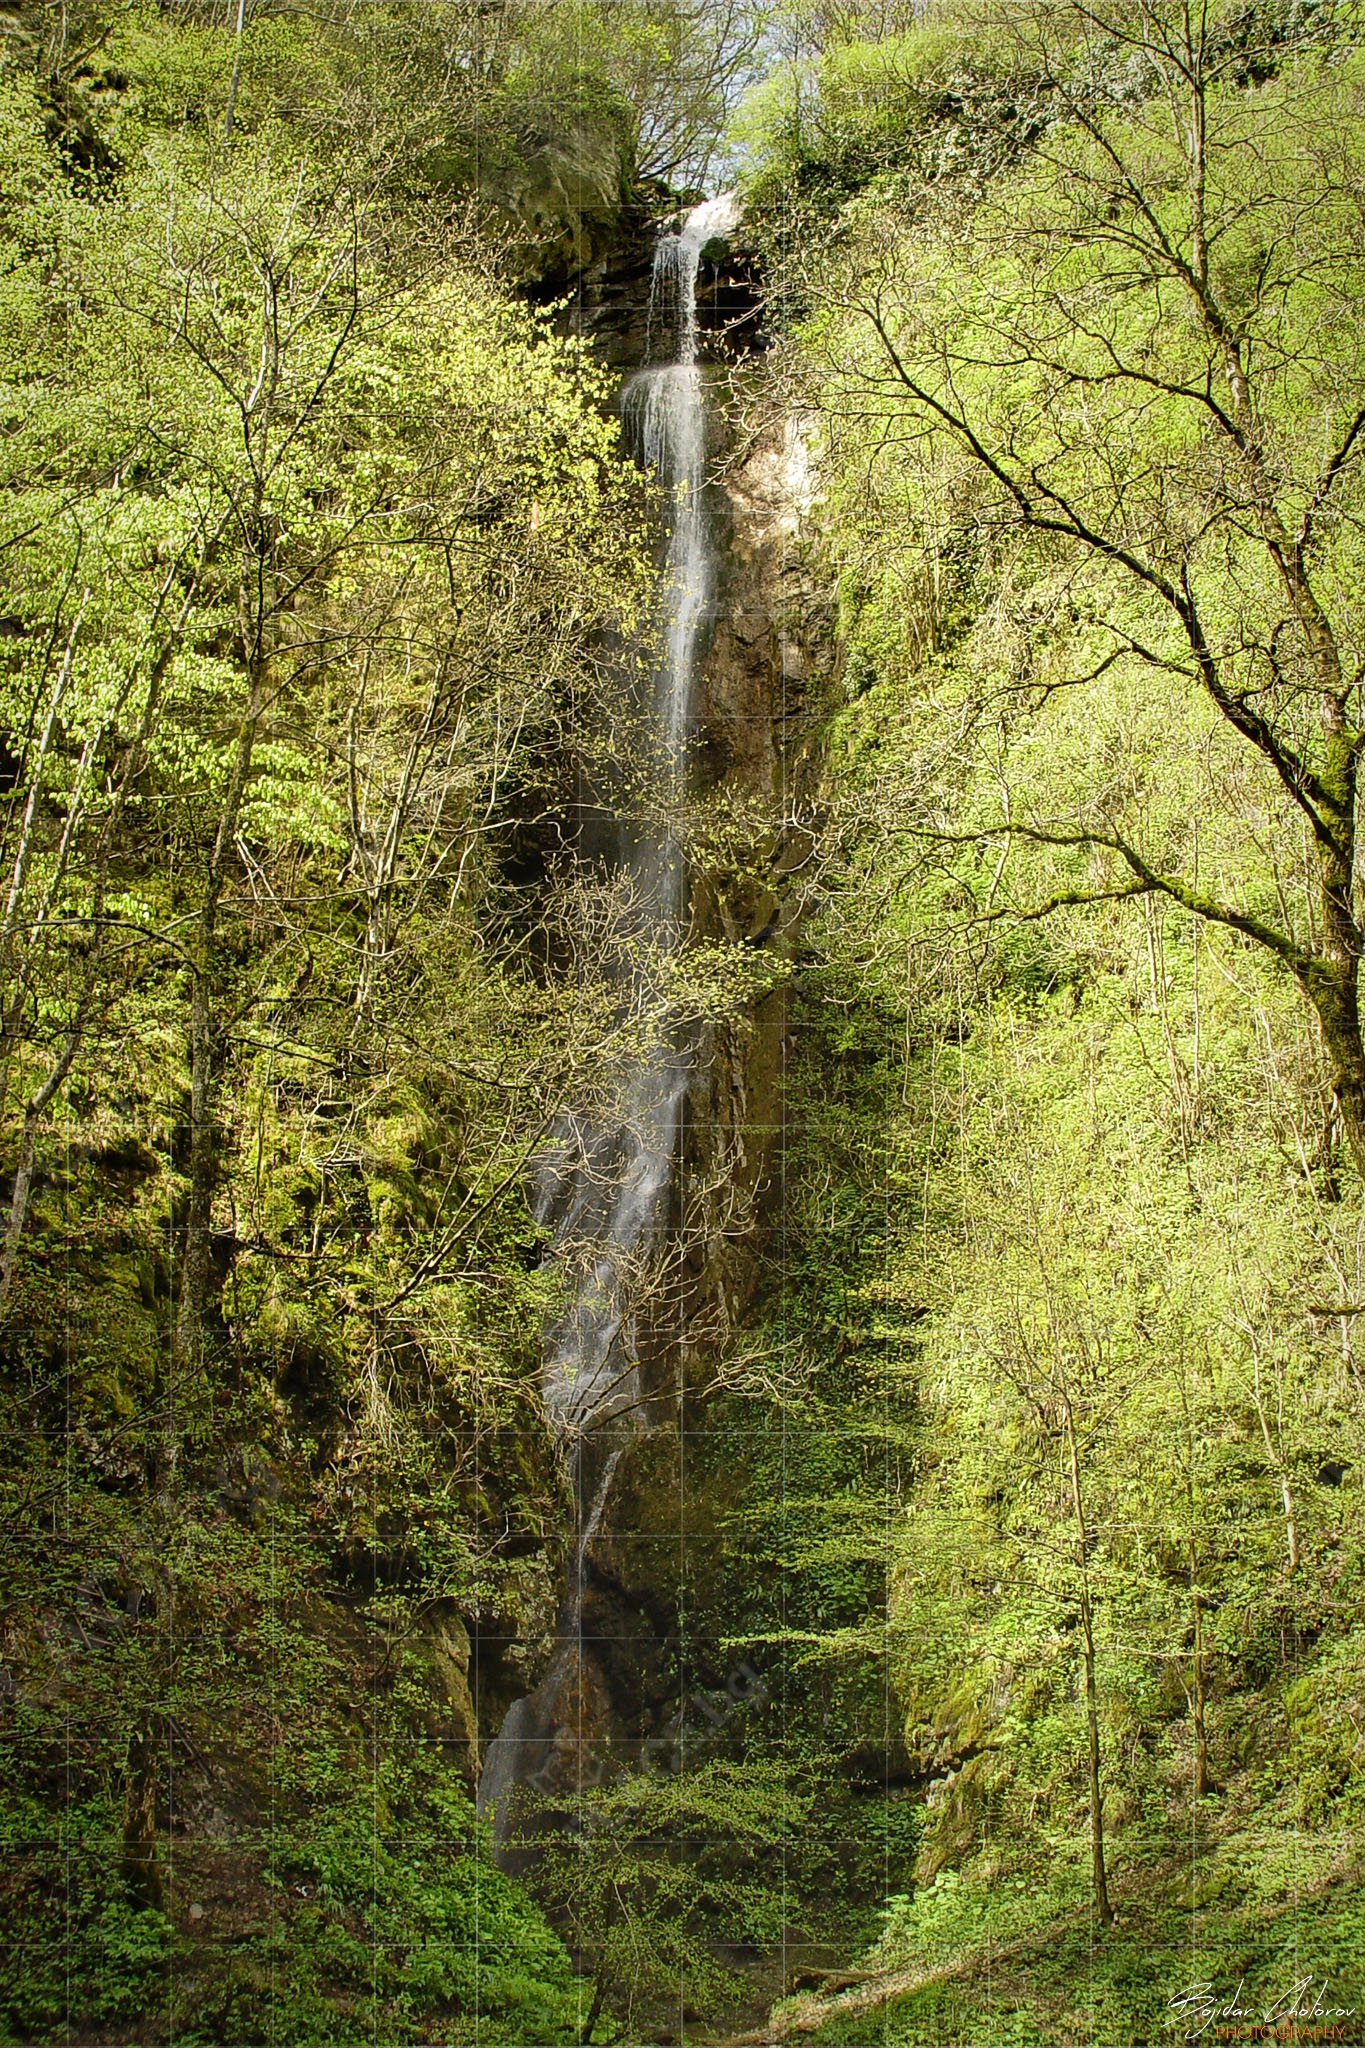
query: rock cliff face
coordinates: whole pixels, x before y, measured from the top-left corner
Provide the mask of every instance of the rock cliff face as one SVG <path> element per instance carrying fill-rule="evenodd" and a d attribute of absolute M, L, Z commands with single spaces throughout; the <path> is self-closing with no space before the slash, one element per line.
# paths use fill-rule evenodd
<path fill-rule="evenodd" d="M 579 188 L 554 150 L 548 151 L 543 176 L 527 173 L 524 187 L 491 192 L 517 236 L 527 295 L 541 303 L 558 306 L 563 329 L 587 339 L 600 361 L 624 373 L 638 368 L 658 349 L 660 338 L 650 333 L 650 284 L 659 224 L 677 214 L 684 197 L 655 181 L 614 190 L 601 173 Z M 706 345 L 731 357 L 762 346 L 759 279 L 752 259 L 724 242 L 703 253 L 697 300 L 698 327 Z"/>
<path fill-rule="evenodd" d="M 694 936 L 748 948 L 774 962 L 773 990 L 730 1018 L 698 1030 L 685 1100 L 669 1230 L 678 1249 L 639 1347 L 649 1427 L 622 1445 L 583 1563 L 580 1678 L 571 1716 L 579 1746 L 564 1762 L 568 1774 L 648 1761 L 670 1767 L 737 1739 L 753 1674 L 715 1647 L 721 1586 L 728 1570 L 723 1524 L 733 1501 L 714 1458 L 691 1459 L 727 1342 L 739 1328 L 759 1289 L 764 1249 L 779 1221 L 786 1011 L 781 966 L 794 946 L 803 910 L 814 718 L 836 658 L 830 607 L 812 563 L 807 529 L 815 483 L 803 421 L 776 417 L 736 446 L 723 422 L 726 364 L 742 379 L 744 358 L 762 346 L 757 277 L 742 249 L 720 240 L 703 250 L 696 295 L 697 329 L 715 384 L 709 514 L 716 538 L 717 587 L 693 701 L 694 782 L 716 829 L 692 870 L 690 918 Z M 549 179 L 543 227 L 552 259 L 533 287 L 606 362 L 627 372 L 668 349 L 650 330 L 650 280 L 659 221 L 676 211 L 676 194 L 578 207 L 569 231 L 553 239 L 566 197 Z M 472 1692 L 484 1755 L 511 1702 L 544 1678 L 554 1652 L 550 1616 L 540 1642 L 503 1640 L 494 1616 L 474 1631 Z"/>
<path fill-rule="evenodd" d="M 683 1568 L 671 1537 L 686 1521 L 678 1431 L 682 1388 L 705 1389 L 718 1348 L 754 1293 L 765 1196 L 779 1133 L 784 1003 L 775 993 L 738 1020 L 702 1030 L 686 1101 L 672 1223 L 683 1252 L 658 1329 L 641 1346 L 651 1426 L 619 1459 L 596 1537 L 587 1551 L 581 1628 L 598 1648 L 572 1718 L 595 1748 L 630 1758 L 679 1707 L 678 1613 Z M 697 780 L 753 827 L 754 859 L 767 869 L 766 884 L 737 867 L 696 879 L 691 919 L 699 935 L 782 948 L 794 913 L 783 872 L 802 857 L 781 824 L 784 795 L 802 780 L 801 716 L 810 680 L 829 661 L 827 626 L 804 565 L 802 526 L 811 487 L 799 427 L 784 423 L 731 461 L 718 431 L 709 455 L 720 475 L 710 507 L 719 542 L 721 581 L 697 708 Z M 651 281 L 660 225 L 678 216 L 689 196 L 626 177 L 615 138 L 583 124 L 550 136 L 481 188 L 502 219 L 527 296 L 556 310 L 557 325 L 587 341 L 600 361 L 625 375 L 669 353 L 669 336 L 651 332 Z M 470 1616 L 472 1643 L 461 1667 L 482 1757 L 511 1705 L 544 1677 L 554 1650 L 554 1608 L 525 1602 Z M 726 237 L 702 249 L 695 296 L 697 337 L 713 364 L 733 364 L 763 347 L 759 280 L 752 257 Z M 450 1697 L 452 1726 L 464 1707 L 458 1684 Z"/>
<path fill-rule="evenodd" d="M 501 215 L 512 237 L 511 257 L 534 289 L 553 296 L 584 268 L 604 264 L 630 244 L 637 230 L 631 198 L 628 168 L 623 158 L 622 139 L 611 124 L 569 115 L 558 128 L 529 141 L 512 162 L 485 168 L 479 178 L 479 196 Z"/>
<path fill-rule="evenodd" d="M 695 1455 L 725 1345 L 743 1325 L 779 1225 L 787 1005 L 779 986 L 735 1018 L 701 1028 L 687 1095 L 673 1211 L 682 1268 L 670 1285 L 647 1372 L 652 1427 L 624 1450 L 588 1557 L 583 1622 L 606 1682 L 595 1735 L 624 1761 L 676 1767 L 742 1739 L 745 1708 L 760 1676 L 720 1648 L 714 1614 L 727 1573 L 725 1521 L 734 1499 L 716 1460 Z M 803 820 L 813 772 L 810 713 L 820 700 L 837 660 L 830 606 L 810 560 L 807 525 L 814 483 L 801 421 L 776 421 L 722 469 L 715 508 L 724 536 L 716 621 L 700 680 L 698 773 L 731 837 L 729 862 L 711 864 L 694 881 L 692 915 L 697 934 L 786 956 L 794 945 L 804 906 L 800 874 L 812 848 Z"/>
<path fill-rule="evenodd" d="M 702 682 L 699 713 L 702 766 L 721 817 L 735 827 L 739 858 L 698 878 L 692 913 L 701 933 L 784 959 L 795 941 L 805 902 L 799 875 L 812 850 L 806 816 L 813 775 L 810 714 L 835 664 L 830 606 L 811 565 L 807 524 L 815 485 L 802 421 L 789 417 L 770 423 L 722 473 L 719 490 L 726 539 L 720 604 Z M 699 1200 L 706 1221 L 701 1244 L 689 1253 L 696 1271 L 692 1347 L 701 1353 L 692 1382 L 705 1387 L 705 1350 L 729 1332 L 753 1294 L 781 1132 L 781 1077 L 786 1010 L 780 987 L 739 1021 L 705 1027 L 689 1098 L 681 1186 L 682 1201 Z"/>

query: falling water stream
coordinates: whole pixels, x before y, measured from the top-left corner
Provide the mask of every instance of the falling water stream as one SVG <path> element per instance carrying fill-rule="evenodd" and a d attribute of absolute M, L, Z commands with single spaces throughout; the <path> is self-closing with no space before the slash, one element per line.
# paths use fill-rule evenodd
<path fill-rule="evenodd" d="M 642 1049 L 625 1076 L 614 1116 L 567 1132 L 542 1170 L 536 1203 L 570 1287 L 569 1305 L 545 1337 L 542 1390 L 547 1415 L 570 1460 L 575 1482 L 576 1526 L 550 1663 L 535 1692 L 512 1703 L 487 1753 L 479 1789 L 478 1810 L 491 1818 L 500 1861 L 519 1861 L 511 1835 L 517 1788 L 562 1809 L 601 1772 L 589 1735 L 582 1622 L 588 1547 L 599 1528 L 617 1466 L 639 1416 L 641 1397 L 633 1320 L 640 1276 L 663 1238 L 686 1073 L 685 1055 L 658 1026 L 642 1031 Z M 728 193 L 692 208 L 656 244 L 650 303 L 650 334 L 669 321 L 675 360 L 639 370 L 623 391 L 624 428 L 641 460 L 658 474 L 668 508 L 664 603 L 659 655 L 647 679 L 648 736 L 665 784 L 655 824 L 618 827 L 618 857 L 629 900 L 621 946 L 632 1005 L 647 1025 L 662 962 L 680 946 L 686 905 L 684 863 L 670 820 L 683 793 L 698 647 L 712 597 L 714 572 L 704 495 L 707 419 L 704 374 L 698 362 L 697 278 L 705 244 L 735 226 L 736 203 Z"/>

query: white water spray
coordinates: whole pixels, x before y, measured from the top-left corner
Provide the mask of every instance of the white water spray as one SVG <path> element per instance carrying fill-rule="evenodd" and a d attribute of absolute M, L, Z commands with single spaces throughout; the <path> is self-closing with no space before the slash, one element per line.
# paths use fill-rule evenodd
<path fill-rule="evenodd" d="M 549 1223 L 572 1289 L 569 1308 L 546 1336 L 542 1394 L 552 1425 L 572 1448 L 578 1499 L 575 1536 L 551 1662 L 537 1692 L 512 1704 L 488 1753 L 479 1789 L 479 1812 L 493 1814 L 496 1841 L 506 1842 L 510 1800 L 519 1785 L 558 1799 L 569 1798 L 597 1773 L 582 1731 L 584 1696 L 582 1621 L 587 1547 L 599 1527 L 623 1445 L 619 1440 L 603 1460 L 594 1454 L 593 1436 L 635 1428 L 642 1394 L 634 1329 L 635 1295 L 663 1238 L 686 1074 L 685 1056 L 648 1017 L 658 965 L 681 945 L 685 899 L 683 858 L 670 821 L 683 797 L 698 648 L 713 596 L 714 575 L 705 504 L 707 413 L 703 372 L 698 364 L 697 278 L 706 243 L 736 225 L 738 204 L 729 193 L 693 208 L 657 242 L 651 291 L 651 336 L 659 310 L 672 311 L 674 361 L 641 369 L 622 395 L 625 427 L 641 459 L 655 472 L 666 496 L 668 538 L 660 657 L 649 678 L 649 723 L 663 782 L 659 824 L 633 836 L 624 854 L 632 906 L 624 944 L 633 1006 L 644 1021 L 647 1048 L 624 1079 L 617 1116 L 608 1124 L 577 1130 L 541 1175 L 538 1220 Z"/>
<path fill-rule="evenodd" d="M 669 820 L 683 794 L 698 645 L 712 599 L 714 578 L 705 504 L 707 416 L 703 373 L 699 365 L 696 287 L 702 252 L 710 239 L 733 228 L 739 214 L 733 194 L 695 206 L 656 246 L 650 306 L 672 302 L 677 360 L 639 371 L 623 392 L 624 425 L 636 451 L 664 486 L 668 521 L 661 657 L 650 678 L 650 735 L 662 773 L 661 822 L 634 842 L 627 857 L 632 903 L 628 970 L 648 1011 L 649 981 L 682 940 L 685 865 Z M 681 1054 L 656 1042 L 626 1078 L 618 1126 L 588 1133 L 573 1169 L 547 1172 L 541 1188 L 540 1220 L 555 1222 L 557 1244 L 577 1262 L 571 1305 L 545 1347 L 544 1396 L 551 1419 L 564 1428 L 586 1432 L 612 1415 L 634 1408 L 640 1397 L 632 1328 L 631 1281 L 645 1271 L 662 1229 L 686 1074 Z"/>

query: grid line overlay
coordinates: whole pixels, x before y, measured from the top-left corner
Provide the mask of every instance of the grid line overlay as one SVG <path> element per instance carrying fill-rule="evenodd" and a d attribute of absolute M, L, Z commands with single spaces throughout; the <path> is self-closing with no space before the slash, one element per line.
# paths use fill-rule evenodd
<path fill-rule="evenodd" d="M 704 1394 L 688 1387 L 679 1364 L 676 1397 L 678 1516 L 676 1532 L 662 1538 L 612 1526 L 612 1541 L 676 1555 L 676 1640 L 661 1647 L 676 1651 L 680 1690 L 678 1748 L 685 1755 L 690 1684 L 695 1685 L 695 1650 L 708 1614 L 703 1601 L 693 1602 L 696 1576 L 689 1563 L 703 1545 L 724 1550 L 727 1542 L 690 1489 L 706 1436 Z M 796 1355 L 801 1333 L 791 1316 L 792 1278 L 801 1248 L 791 1216 L 791 1162 L 800 1111 L 792 1034 L 799 1028 L 789 1009 L 777 1035 L 776 1113 L 772 1123 L 737 1123 L 734 1134 L 770 1157 L 761 1191 L 767 1214 L 758 1230 L 764 1261 L 763 1286 L 782 1303 L 776 1331 L 782 1357 Z M 268 1966 L 271 2048 L 290 2048 L 288 2037 L 275 2031 L 275 2014 L 283 2002 L 284 1946 L 290 1924 L 277 1867 L 283 1833 L 278 1742 L 288 1687 L 281 1660 L 290 1622 L 290 1598 L 278 1546 L 278 1517 L 272 1501 L 263 1506 L 268 1564 L 268 1648 L 259 1684 L 271 1737 L 265 1750 L 266 1866 L 270 1873 Z M 380 1877 L 386 1853 L 405 1844 L 388 1816 L 384 1765 L 388 1749 L 399 1741 L 386 1717 L 384 1686 L 372 1669 L 365 1718 L 371 1824 L 371 2040 L 376 2048 L 400 2048 L 381 2032 L 381 1948 L 396 1941 Z M 888 1561 L 894 1558 L 904 1509 L 903 1478 L 895 1445 L 904 1395 L 888 1362 L 884 1364 L 880 1392 L 881 1550 Z M 781 1901 L 780 1986 L 784 1994 L 821 1944 L 807 1938 L 807 1908 L 792 1877 L 795 1846 L 785 1830 L 773 1846 Z M 785 737 L 773 745 L 779 816 L 792 818 L 803 793 L 794 777 L 791 736 L 812 709 L 781 658 L 774 666 L 776 701 L 768 727 Z M 897 1642 L 889 1561 L 881 1600 L 881 1796 L 887 1811 L 900 1790 L 890 1749 L 902 1710 L 895 1688 Z M 776 1430 L 780 1445 L 779 1522 L 788 1545 L 803 1508 L 799 1424 L 792 1423 L 792 1404 L 778 1400 Z M 1192 1801 L 1188 1833 L 1166 1845 L 1189 1861 L 1189 1964 L 1192 1980 L 1200 1968 L 1205 1920 L 1218 1908 L 1198 1903 L 1207 1853 L 1200 1818 Z M 905 1199 L 890 1158 L 893 1140 L 887 1136 L 881 1155 L 881 1280 L 889 1296 L 898 1280 L 895 1253 Z M 72 1830 L 62 1823 L 68 2048 L 83 2041 L 71 2028 L 82 1988 L 76 1980 L 71 1928 L 78 1910 L 78 1851 Z M 474 1484 L 480 1500 L 499 1475 L 507 1428 L 501 1409 L 491 1422 L 477 1412 L 472 1430 Z M 803 1730 L 808 1699 L 800 1692 L 799 1663 L 780 1651 L 778 1715 L 788 1750 Z M 59 1500 L 68 1538 L 78 1523 L 73 1497 L 79 1436 L 68 1379 L 65 1452 L 60 1489 L 52 1495 L 55 1538 Z M 185 1649 L 177 1636 L 178 1618 L 174 1605 L 155 1622 L 164 1639 L 171 1698 L 145 1702 L 147 1722 L 155 1710 L 173 1719 Z M 578 1831 L 590 1831 L 597 1813 L 584 1772 L 595 1739 L 583 1718 L 585 1689 L 577 1689 Z M 986 2007 L 993 2013 L 1008 1976 L 1001 1959 L 1009 1944 L 996 1938 L 989 1899 L 982 1953 Z M 475 1980 L 481 1985 L 497 1961 L 484 1962 L 485 1887 L 496 1883 L 482 1858 L 473 1859 Z M 718 2023 L 691 2018 L 685 1974 L 680 1970 L 673 2027 L 678 2042 L 715 2043 L 722 2038 Z M 498 1731 L 485 1723 L 489 1703 L 480 1656 L 502 1655 L 507 1645 L 480 1641 L 476 1629 L 470 1674 L 483 1749 Z M 183 1877 L 186 1845 L 173 1826 L 161 1836 L 168 1894 L 175 1902 L 183 1885 L 199 1882 L 192 1869 Z M 579 1671 L 606 1643 L 636 1653 L 644 1637 L 603 1638 L 585 1620 L 580 1602 L 575 1625 Z M 173 1733 L 164 1740 L 171 1812 L 179 1810 L 179 1781 L 194 1771 L 192 1750 Z M 779 1634 L 787 1643 L 801 1632 L 790 1601 L 794 1569 L 783 1558 L 777 1590 Z M 897 1124 L 900 1087 L 909 1083 L 909 1028 L 903 1074 L 887 1061 L 882 1125 L 889 1134 Z M 867 2035 L 854 2048 L 876 2048 L 896 2038 L 889 2001 L 867 2014 Z M 173 1466 L 180 1434 L 180 1394 L 173 1364 L 165 1386 L 167 1445 Z M 1092 1911 L 1089 1939 L 1091 2009 L 1102 2005 L 1101 1933 Z M 64 1710 L 66 1802 L 71 1809 L 78 1766 L 70 1704 Z M 883 1895 L 888 1897 L 904 1874 L 884 1831 L 880 1853 Z M 580 333 L 588 330 L 591 306 L 582 267 L 573 278 L 574 308 Z M 688 1312 L 679 1290 L 673 1342 L 680 1359 L 686 1348 Z M 376 1555 L 371 1554 L 368 1594 L 376 1613 L 385 1594 Z M 579 2028 L 588 2021 L 591 1992 L 586 1977 L 574 1981 Z M 783 539 L 779 576 L 802 566 L 801 545 Z M 79 1163 L 69 1130 L 59 1139 L 66 1173 L 74 1186 Z M 475 187 L 484 190 L 483 139 L 475 101 Z M 589 215 L 591 194 L 580 161 L 575 189 L 581 218 Z M 164 1252 L 173 1290 L 178 1281 L 176 1240 L 168 1235 Z M 576 10 L 578 69 L 586 72 L 590 53 L 583 42 L 581 11 Z M 1311 1834 L 1303 1828 L 1290 1844 L 1308 1867 Z M 785 54 L 794 65 L 819 55 L 795 40 Z M 575 1510 L 581 1525 L 587 1507 L 580 1473 L 574 1474 Z M 1198 1375 L 1192 1361 L 1185 1376 L 1191 1408 L 1197 1407 Z M 200 1860 L 212 1859 L 239 1845 L 225 1841 L 205 1846 Z M 406 1843 L 415 1859 L 433 1845 L 425 1834 Z M 474 2040 L 484 2040 L 485 2020 L 481 2003 L 473 2013 Z M 80 1331 L 68 1314 L 65 1329 L 69 1349 L 80 1341 Z M 382 1326 L 376 1309 L 372 1316 L 372 1341 L 379 1348 Z M 182 1960 L 173 1950 L 169 1968 L 174 1988 Z M 798 216 L 787 203 L 786 232 L 794 233 Z M 121 1845 L 111 1836 L 104 1851 L 115 1862 Z M 982 1845 L 989 1847 L 993 1822 L 982 1822 Z M 753 1433 L 766 1442 L 774 1427 L 767 1421 Z M 1287 1846 L 1282 1831 L 1269 1839 L 1278 1852 Z M 548 11 L 572 0 L 537 0 Z M 793 1769 L 786 1789 L 794 1794 L 800 1786 Z M 490 2025 L 487 2037 L 505 2042 L 505 2035 Z M 68 967 L 68 1001 L 76 1001 Z M 175 1995 L 171 2011 L 182 2010 L 181 1995 Z M 1295 1649 L 1295 1675 L 1304 1668 Z"/>

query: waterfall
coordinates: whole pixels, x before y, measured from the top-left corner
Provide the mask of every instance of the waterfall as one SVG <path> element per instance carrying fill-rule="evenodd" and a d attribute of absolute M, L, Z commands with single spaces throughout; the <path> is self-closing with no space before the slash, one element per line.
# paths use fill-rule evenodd
<path fill-rule="evenodd" d="M 712 595 L 713 574 L 705 512 L 706 403 L 698 350 L 696 283 L 702 250 L 712 236 L 734 225 L 734 200 L 728 194 L 690 210 L 677 230 L 659 236 L 650 302 L 673 301 L 677 361 L 637 372 L 623 391 L 624 428 L 636 451 L 663 485 L 669 518 L 660 658 L 648 680 L 649 737 L 660 773 L 661 823 L 634 836 L 622 831 L 622 864 L 632 883 L 623 948 L 638 1010 L 648 1017 L 650 983 L 682 937 L 684 862 L 668 820 L 683 792 L 697 647 Z M 631 1287 L 658 1241 L 687 1073 L 675 1048 L 656 1045 L 640 1059 L 626 1084 L 618 1123 L 578 1136 L 579 1158 L 554 1162 L 542 1179 L 539 1220 L 554 1222 L 559 1253 L 574 1270 L 572 1304 L 547 1344 L 544 1391 L 551 1420 L 582 1432 L 636 1406 L 640 1393 L 629 1324 Z"/>
<path fill-rule="evenodd" d="M 581 1637 L 587 1549 L 600 1524 L 625 1441 L 638 1424 L 642 1391 L 635 1345 L 634 1306 L 640 1282 L 663 1238 L 687 1067 L 657 1018 L 659 965 L 681 945 L 686 904 L 684 862 L 672 822 L 683 796 L 698 647 L 712 598 L 714 577 L 705 503 L 707 417 L 704 378 L 698 359 L 697 279 L 705 244 L 735 226 L 737 206 L 728 193 L 693 208 L 658 237 L 651 284 L 650 335 L 660 314 L 672 314 L 673 360 L 641 369 L 623 392 L 623 424 L 637 455 L 658 476 L 668 510 L 659 656 L 644 681 L 649 738 L 662 779 L 658 823 L 619 830 L 620 867 L 629 899 L 620 941 L 625 996 L 645 1027 L 645 1046 L 625 1077 L 612 1118 L 566 1128 L 541 1171 L 536 1203 L 569 1286 L 569 1305 L 546 1335 L 542 1383 L 546 1413 L 573 1461 L 577 1521 L 551 1660 L 537 1692 L 513 1703 L 487 1753 L 477 1809 L 492 1816 L 500 1855 L 514 1863 L 507 1835 L 516 1787 L 563 1802 L 598 1775 L 599 1763 L 584 1737 L 592 1675 Z"/>

